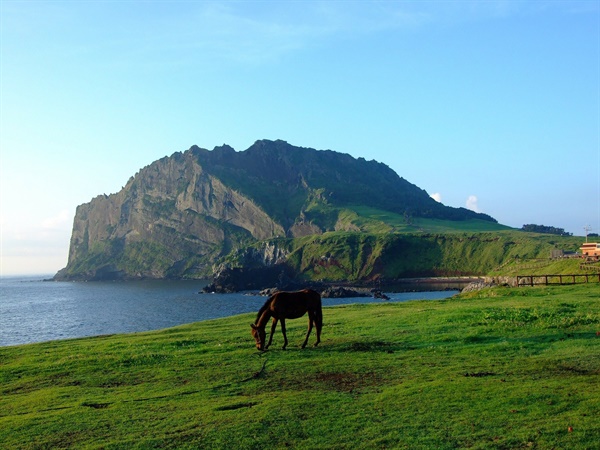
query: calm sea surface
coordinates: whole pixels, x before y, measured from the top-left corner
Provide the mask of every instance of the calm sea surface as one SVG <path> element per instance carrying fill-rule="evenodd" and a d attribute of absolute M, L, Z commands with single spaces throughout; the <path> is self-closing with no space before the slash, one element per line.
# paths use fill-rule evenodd
<path fill-rule="evenodd" d="M 154 281 L 100 282 L 42 282 L 44 277 L 0 277 L 0 346 L 5 346 L 52 340 L 99 335 L 154 330 L 199 321 L 257 311 L 265 301 L 264 297 L 241 294 L 199 294 L 200 289 L 206 285 L 207 281 Z M 457 291 L 388 293 L 392 301 L 404 301 L 418 299 L 439 299 L 454 295 Z M 370 298 L 346 298 L 342 299 L 323 299 L 324 306 L 354 303 L 382 302 L 382 300 Z"/>

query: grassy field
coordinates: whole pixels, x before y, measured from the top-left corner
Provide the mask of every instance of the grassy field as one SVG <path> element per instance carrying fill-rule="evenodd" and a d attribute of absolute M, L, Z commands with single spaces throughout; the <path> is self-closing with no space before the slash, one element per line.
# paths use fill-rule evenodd
<path fill-rule="evenodd" d="M 332 307 L 324 309 L 323 343 L 319 348 L 298 349 L 307 327 L 304 319 L 288 322 L 289 350 L 281 351 L 282 338 L 279 330 L 271 350 L 258 354 L 251 341 L 249 324 L 254 318 L 252 314 L 188 325 L 156 332 L 109 336 L 0 348 L 0 440 L 3 448 L 238 448 L 249 449 L 282 448 L 342 449 L 359 448 L 453 449 L 460 448 L 499 449 L 596 449 L 600 437 L 600 284 L 528 288 L 495 288 L 445 300 Z"/>

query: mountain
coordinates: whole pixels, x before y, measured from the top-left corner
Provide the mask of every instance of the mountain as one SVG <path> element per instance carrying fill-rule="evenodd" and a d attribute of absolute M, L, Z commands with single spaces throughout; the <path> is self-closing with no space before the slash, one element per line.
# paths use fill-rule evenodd
<path fill-rule="evenodd" d="M 226 145 L 215 147 L 212 151 L 193 146 L 188 150 L 161 159 L 140 170 L 119 193 L 99 196 L 78 207 L 75 215 L 67 267 L 58 272 L 55 279 L 196 278 L 212 275 L 214 263 L 257 242 L 277 238 L 291 239 L 337 231 L 355 232 L 394 231 L 394 226 L 380 217 L 388 215 L 409 226 L 422 219 L 453 221 L 477 221 L 496 225 L 494 218 L 462 208 L 451 208 L 435 201 L 423 190 L 403 179 L 385 164 L 332 151 L 295 147 L 284 141 L 259 140 L 245 151 L 238 152 Z M 285 255 L 262 255 L 277 261 L 285 259 Z"/>

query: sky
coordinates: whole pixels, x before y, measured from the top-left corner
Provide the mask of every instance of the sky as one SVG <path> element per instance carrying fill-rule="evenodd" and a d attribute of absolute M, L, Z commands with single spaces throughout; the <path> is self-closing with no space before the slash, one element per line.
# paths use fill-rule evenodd
<path fill-rule="evenodd" d="M 195 145 L 209 149 L 226 143 L 241 152 L 260 139 L 281 139 L 297 146 L 332 150 L 381 162 L 446 205 L 480 211 L 513 228 L 534 224 L 558 227 L 578 236 L 600 231 L 600 1 L 384 1 L 107 1 L 0 0 L 0 275 L 52 274 L 67 265 L 70 235 L 76 208 L 98 195 L 118 192 L 135 173 L 156 160 Z"/>

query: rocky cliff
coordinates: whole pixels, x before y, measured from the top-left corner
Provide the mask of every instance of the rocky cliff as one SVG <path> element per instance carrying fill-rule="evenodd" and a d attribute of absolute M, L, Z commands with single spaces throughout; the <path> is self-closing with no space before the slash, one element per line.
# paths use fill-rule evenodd
<path fill-rule="evenodd" d="M 244 248 L 255 242 L 277 237 L 292 238 L 337 230 L 358 231 L 359 227 L 351 221 L 340 219 L 340 211 L 349 205 L 364 205 L 411 216 L 461 220 L 475 218 L 494 222 L 491 217 L 465 210 L 447 207 L 436 202 L 424 191 L 404 180 L 384 164 L 331 151 L 320 151 L 292 146 L 283 141 L 258 141 L 243 153 L 225 145 L 211 151 L 194 146 L 187 151 L 163 158 L 140 170 L 120 192 L 107 196 L 99 196 L 78 207 L 74 221 L 67 267 L 57 274 L 56 279 L 85 279 L 206 277 L 212 273 L 214 263 L 234 250 Z"/>

